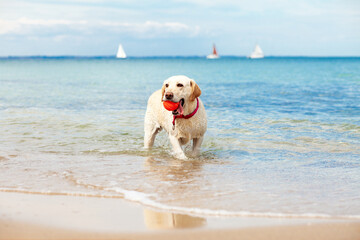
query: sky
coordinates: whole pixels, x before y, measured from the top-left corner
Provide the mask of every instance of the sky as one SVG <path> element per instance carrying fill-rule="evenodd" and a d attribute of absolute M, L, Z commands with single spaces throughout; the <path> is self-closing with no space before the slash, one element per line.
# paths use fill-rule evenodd
<path fill-rule="evenodd" d="M 266 56 L 360 56 L 360 0 L 209 0 L 117 0 L 0 0 L 0 56 L 30 56 L 34 55 L 49 56 L 108 56 L 115 55 L 120 42 L 128 56 L 204 56 L 212 52 L 212 44 L 216 44 L 219 55 L 248 56 L 256 44 L 260 45 Z"/>

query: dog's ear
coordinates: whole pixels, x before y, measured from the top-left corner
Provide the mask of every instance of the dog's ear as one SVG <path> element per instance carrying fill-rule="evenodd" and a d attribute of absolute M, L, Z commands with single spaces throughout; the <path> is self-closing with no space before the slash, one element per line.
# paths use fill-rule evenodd
<path fill-rule="evenodd" d="M 165 92 L 165 84 L 163 84 L 162 89 L 161 88 L 162 94 L 161 101 L 163 101 L 163 99 Z"/>
<path fill-rule="evenodd" d="M 190 101 L 194 101 L 195 99 L 201 95 L 201 91 L 198 85 L 192 80 L 190 81 L 190 85 L 192 89 L 190 97 Z"/>

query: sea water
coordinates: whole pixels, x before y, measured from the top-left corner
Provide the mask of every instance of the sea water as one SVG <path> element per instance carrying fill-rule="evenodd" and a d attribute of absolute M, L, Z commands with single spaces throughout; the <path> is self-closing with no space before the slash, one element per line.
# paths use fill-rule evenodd
<path fill-rule="evenodd" d="M 256 60 L 226 57 L 215 60 L 207 60 L 203 58 L 133 58 L 122 60 L 98 57 L 92 58 L 0 58 L 0 190 L 33 194 L 73 195 L 87 197 L 100 197 L 123 198 L 158 210 L 205 216 L 311 217 L 318 218 L 360 218 L 360 58 L 268 58 Z M 143 150 L 143 123 L 148 97 L 162 86 L 163 80 L 174 75 L 186 75 L 196 81 L 202 90 L 201 98 L 207 111 L 208 125 L 200 156 L 185 161 L 174 158 L 165 132 L 158 134 L 153 151 Z"/>

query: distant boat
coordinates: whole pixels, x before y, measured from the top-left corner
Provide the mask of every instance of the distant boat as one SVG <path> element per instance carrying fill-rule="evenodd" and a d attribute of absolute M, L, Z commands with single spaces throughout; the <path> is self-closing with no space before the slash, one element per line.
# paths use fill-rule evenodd
<path fill-rule="evenodd" d="M 207 54 L 207 59 L 215 59 L 219 58 L 219 56 L 216 49 L 215 44 L 213 46 L 213 53 L 208 55 Z"/>
<path fill-rule="evenodd" d="M 125 52 L 124 51 L 124 50 L 121 44 L 119 44 L 118 50 L 116 56 L 116 58 L 126 58 L 127 57 Z"/>
<path fill-rule="evenodd" d="M 264 58 L 264 55 L 262 50 L 258 44 L 255 47 L 254 51 L 253 51 L 249 57 L 251 59 L 255 59 Z"/>

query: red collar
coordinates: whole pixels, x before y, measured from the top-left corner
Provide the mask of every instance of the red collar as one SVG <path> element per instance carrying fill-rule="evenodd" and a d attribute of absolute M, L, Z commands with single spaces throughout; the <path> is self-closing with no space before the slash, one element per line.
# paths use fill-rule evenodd
<path fill-rule="evenodd" d="M 189 114 L 184 116 L 183 114 L 181 115 L 173 115 L 173 120 L 172 125 L 173 123 L 173 130 L 175 127 L 175 119 L 177 118 L 181 118 L 188 119 L 195 115 L 198 110 L 199 106 L 199 102 L 198 98 L 196 98 L 197 102 L 197 105 L 195 109 L 192 113 Z"/>

